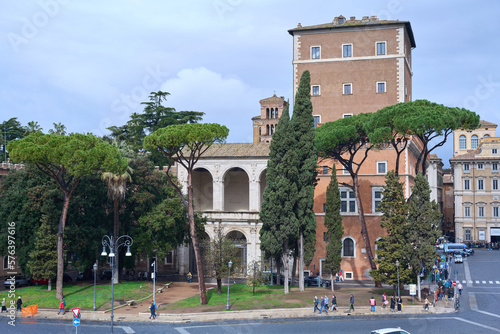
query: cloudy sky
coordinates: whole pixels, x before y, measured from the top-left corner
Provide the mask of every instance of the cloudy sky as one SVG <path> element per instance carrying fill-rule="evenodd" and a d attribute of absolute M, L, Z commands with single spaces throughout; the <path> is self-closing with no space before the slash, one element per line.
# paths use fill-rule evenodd
<path fill-rule="evenodd" d="M 304 26 L 331 22 L 335 16 L 357 16 L 376 15 L 383 19 L 397 19 L 411 22 L 417 46 L 413 51 L 413 99 L 423 98 L 450 106 L 465 107 L 480 114 L 482 119 L 500 124 L 500 69 L 499 62 L 500 0 L 483 0 L 479 6 L 464 0 L 386 0 L 317 1 L 275 0 L 195 0 L 188 1 L 114 0 L 101 1 L 90 0 L 6 0 L 0 12 L 0 122 L 16 116 L 24 126 L 30 121 L 38 121 L 45 131 L 60 121 L 71 132 L 92 132 L 98 135 L 108 134 L 107 126 L 125 124 L 131 113 L 143 111 L 140 102 L 147 101 L 148 92 L 161 90 L 171 92 L 167 105 L 179 110 L 193 110 L 205 112 L 204 121 L 224 124 L 230 128 L 229 142 L 252 142 L 251 117 L 260 114 L 259 100 L 276 94 L 292 99 L 292 38 L 286 30 L 296 27 L 299 22 Z M 438 152 L 447 167 L 452 149 L 451 142 Z"/>

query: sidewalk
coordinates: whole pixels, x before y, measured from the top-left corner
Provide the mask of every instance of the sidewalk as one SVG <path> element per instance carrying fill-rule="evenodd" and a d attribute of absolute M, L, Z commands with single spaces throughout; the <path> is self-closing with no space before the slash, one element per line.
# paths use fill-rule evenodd
<path fill-rule="evenodd" d="M 383 308 L 377 305 L 375 313 L 370 313 L 370 306 L 355 306 L 356 312 L 348 313 L 347 307 L 339 307 L 339 311 L 319 314 L 313 314 L 313 306 L 304 308 L 289 308 L 234 311 L 201 312 L 195 313 L 169 313 L 157 312 L 157 320 L 149 320 L 150 313 L 148 309 L 153 297 L 150 297 L 135 305 L 122 305 L 114 308 L 114 321 L 118 322 L 122 321 L 131 322 L 145 322 L 149 321 L 173 323 L 194 322 L 238 320 L 247 319 L 264 319 L 287 318 L 309 317 L 313 316 L 320 317 L 359 315 L 371 315 L 373 316 L 395 314 L 424 314 L 449 313 L 454 311 L 451 304 L 447 305 L 444 301 L 438 303 L 436 307 L 430 307 L 429 311 L 424 311 L 423 305 L 404 305 L 402 313 L 392 313 L 389 308 Z M 156 294 L 156 301 L 159 308 L 164 305 L 198 294 L 198 285 L 195 283 L 190 284 L 182 282 L 173 282 L 169 288 L 164 290 L 163 293 Z M 81 310 L 81 320 L 106 321 L 110 321 L 111 310 L 103 311 L 97 311 Z M 57 315 L 58 310 L 54 309 L 39 309 L 36 318 L 59 319 L 66 319 L 70 321 L 74 318 L 70 309 L 65 315 Z M 215 287 L 211 285 L 207 285 L 207 290 Z"/>

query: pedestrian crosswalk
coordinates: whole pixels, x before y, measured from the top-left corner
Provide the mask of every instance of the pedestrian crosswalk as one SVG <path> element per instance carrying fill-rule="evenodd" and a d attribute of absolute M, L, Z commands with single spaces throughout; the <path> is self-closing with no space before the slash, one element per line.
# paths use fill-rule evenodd
<path fill-rule="evenodd" d="M 483 281 L 478 280 L 472 281 L 474 280 L 468 280 L 470 281 L 465 280 L 461 280 L 462 284 L 485 284 L 496 285 L 500 285 L 500 281 L 489 281 L 481 280 Z"/>

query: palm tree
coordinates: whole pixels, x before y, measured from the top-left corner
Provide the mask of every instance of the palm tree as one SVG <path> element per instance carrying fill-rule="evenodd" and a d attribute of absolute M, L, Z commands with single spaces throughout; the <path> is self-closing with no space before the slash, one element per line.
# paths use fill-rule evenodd
<path fill-rule="evenodd" d="M 127 181 L 131 181 L 131 174 L 133 173 L 133 169 L 128 165 L 126 171 L 122 174 L 118 175 L 110 172 L 104 172 L 101 177 L 108 189 L 108 199 L 113 202 L 114 218 L 114 224 L 113 233 L 115 240 L 119 235 L 120 226 L 119 221 L 119 203 L 126 197 Z M 118 147 L 123 156 L 127 157 L 127 152 L 126 151 L 128 148 L 124 142 L 113 140 L 113 145 Z M 119 283 L 118 267 L 118 254 L 116 257 L 114 268 L 111 269 L 114 271 L 113 275 L 115 284 Z"/>

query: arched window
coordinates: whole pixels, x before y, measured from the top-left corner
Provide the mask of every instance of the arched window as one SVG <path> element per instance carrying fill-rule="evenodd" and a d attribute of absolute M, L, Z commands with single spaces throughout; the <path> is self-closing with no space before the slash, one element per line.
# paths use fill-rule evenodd
<path fill-rule="evenodd" d="M 270 135 L 270 126 L 268 125 L 266 125 L 266 135 Z"/>
<path fill-rule="evenodd" d="M 342 255 L 344 257 L 354 257 L 355 255 L 355 249 L 354 245 L 355 245 L 354 241 L 351 237 L 347 237 L 343 240 Z"/>
<path fill-rule="evenodd" d="M 466 137 L 465 135 L 461 135 L 459 138 L 459 149 L 461 150 L 465 150 L 466 148 Z"/>
<path fill-rule="evenodd" d="M 473 135 L 471 138 L 471 149 L 476 149 L 478 145 L 478 137 L 477 135 Z"/>
<path fill-rule="evenodd" d="M 271 118 L 271 116 L 269 108 L 267 108 L 266 111 L 266 118 L 269 119 Z"/>

